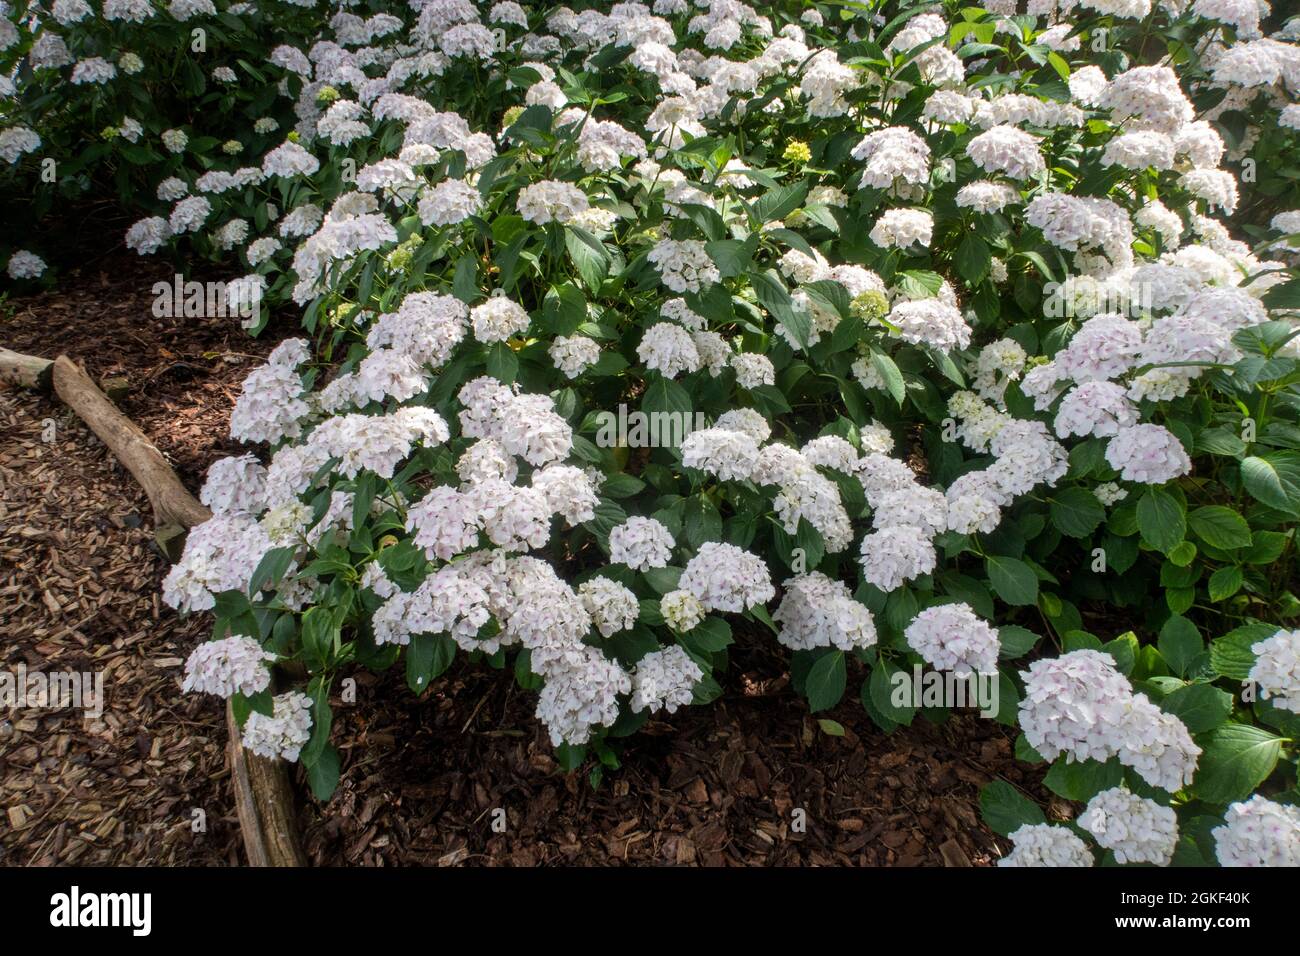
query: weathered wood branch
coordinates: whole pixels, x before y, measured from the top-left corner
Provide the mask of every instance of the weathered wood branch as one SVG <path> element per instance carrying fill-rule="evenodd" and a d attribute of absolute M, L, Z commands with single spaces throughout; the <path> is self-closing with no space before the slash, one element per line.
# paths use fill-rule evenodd
<path fill-rule="evenodd" d="M 144 489 L 153 507 L 156 526 L 163 527 L 173 524 L 188 528 L 207 520 L 211 514 L 184 487 L 163 455 L 138 427 L 117 408 L 82 369 L 62 354 L 53 362 L 53 385 L 55 393 L 89 426 Z"/>
<path fill-rule="evenodd" d="M 249 864 L 253 866 L 308 866 L 298 838 L 293 792 L 286 763 L 281 760 L 270 760 L 249 752 L 240 745 L 240 733 L 232 706 L 227 705 L 227 724 L 229 733 L 228 752 L 237 811 Z"/>
<path fill-rule="evenodd" d="M 189 493 L 157 447 L 112 402 L 79 366 L 63 355 L 51 361 L 0 349 L 0 381 L 54 393 L 97 435 L 146 492 L 155 513 L 155 535 L 164 552 L 173 562 L 178 558 L 186 530 L 210 518 L 212 513 Z M 297 831 L 293 792 L 286 763 L 257 756 L 243 749 L 233 708 L 227 705 L 228 751 L 237 813 L 249 863 L 254 866 L 307 866 Z"/>
<path fill-rule="evenodd" d="M 0 382 L 49 393 L 51 387 L 53 361 L 15 352 L 0 347 Z"/>

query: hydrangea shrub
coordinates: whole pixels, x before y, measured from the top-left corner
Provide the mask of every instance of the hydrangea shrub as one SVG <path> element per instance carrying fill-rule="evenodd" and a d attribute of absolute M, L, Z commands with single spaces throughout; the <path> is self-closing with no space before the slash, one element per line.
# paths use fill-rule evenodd
<path fill-rule="evenodd" d="M 759 9 L 734 0 L 532 8 L 432 0 L 338 11 L 316 29 L 284 28 L 264 65 L 268 113 L 289 107 L 294 129 L 267 126 L 263 155 L 226 162 L 178 149 L 158 170 L 157 202 L 125 237 L 142 254 L 193 242 L 241 261 L 241 290 L 302 307 L 304 338 L 285 341 L 244 384 L 230 426 L 251 452 L 214 464 L 201 496 L 215 516 L 193 531 L 163 590 L 172 607 L 216 614 L 215 635 L 187 663 L 185 688 L 231 698 L 252 749 L 302 762 L 319 797 L 337 784 L 330 692 L 353 667 L 400 668 L 418 694 L 460 655 L 514 671 L 566 768 L 617 769 L 621 742 L 655 713 L 716 700 L 736 634 L 788 647 L 793 684 L 817 713 L 855 693 L 880 729 L 946 718 L 945 708 L 898 703 L 895 676 L 915 668 L 997 687 L 996 719 L 1019 729 L 1017 756 L 1044 765 L 1049 788 L 1084 807 L 1074 824 L 1056 825 L 1004 783 L 985 789 L 985 819 L 1015 844 L 1006 865 L 1300 863 L 1296 733 L 1300 726 L 1300 603 L 1292 592 L 1300 492 L 1298 211 L 1243 226 L 1223 217 L 1291 187 L 1278 163 L 1247 179 L 1243 163 L 1295 147 L 1300 23 L 1273 24 L 1256 0 L 1032 2 L 1024 14 L 1012 4 L 781 4 Z M 295 662 L 308 677 L 275 695 L 269 665 Z"/>

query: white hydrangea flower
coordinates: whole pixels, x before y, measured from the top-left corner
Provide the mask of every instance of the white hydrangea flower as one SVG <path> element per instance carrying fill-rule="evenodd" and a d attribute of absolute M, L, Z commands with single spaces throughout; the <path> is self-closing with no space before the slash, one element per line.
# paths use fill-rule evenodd
<path fill-rule="evenodd" d="M 522 306 L 503 295 L 497 295 L 489 298 L 484 302 L 470 309 L 470 318 L 475 338 L 481 342 L 488 343 L 504 341 L 527 330 L 530 320 L 528 313 Z"/>
<path fill-rule="evenodd" d="M 270 759 L 282 758 L 291 762 L 297 761 L 302 748 L 310 739 L 312 723 L 311 712 L 311 698 L 300 692 L 292 691 L 273 697 L 273 714 L 269 717 L 257 711 L 250 712 L 245 722 L 242 737 L 243 746 L 255 754 Z"/>
<path fill-rule="evenodd" d="M 737 613 L 768 602 L 775 594 L 768 570 L 761 558 L 731 544 L 722 542 L 706 542 L 688 563 L 679 583 L 680 588 L 695 596 L 706 610 Z"/>
<path fill-rule="evenodd" d="M 1177 817 L 1171 808 L 1134 794 L 1121 786 L 1096 793 L 1076 822 L 1095 836 L 1100 846 L 1113 851 L 1116 861 L 1121 864 L 1144 863 L 1167 866 L 1172 859 L 1178 840 Z"/>
<path fill-rule="evenodd" d="M 578 586 L 577 592 L 594 625 L 603 637 L 609 637 L 616 633 L 633 627 L 639 615 L 639 602 L 635 594 L 623 585 L 606 577 L 596 576 Z"/>
<path fill-rule="evenodd" d="M 965 348 L 970 344 L 971 330 L 960 310 L 953 305 L 938 298 L 927 298 L 897 302 L 888 314 L 886 321 L 896 328 L 898 337 L 909 343 L 927 345 L 944 352 Z"/>
<path fill-rule="evenodd" d="M 7 274 L 14 279 L 35 279 L 43 275 L 46 269 L 46 264 L 42 258 L 27 250 L 17 250 L 10 256 L 7 266 Z"/>
<path fill-rule="evenodd" d="M 1121 429 L 1137 424 L 1138 420 L 1137 410 L 1128 399 L 1124 387 L 1112 382 L 1093 380 L 1077 385 L 1063 398 L 1054 423 L 1054 428 L 1058 437 L 1066 438 L 1072 435 L 1102 437 L 1111 437 Z"/>
<path fill-rule="evenodd" d="M 937 562 L 937 554 L 931 540 L 922 528 L 904 525 L 894 525 L 876 530 L 864 536 L 861 545 L 861 559 L 864 580 L 886 592 L 895 590 L 906 582 L 933 571 Z"/>
<path fill-rule="evenodd" d="M 834 647 L 845 651 L 873 646 L 877 639 L 874 621 L 869 610 L 853 598 L 846 585 L 814 570 L 785 581 L 782 601 L 771 619 L 779 626 L 778 642 L 797 651 L 819 647 Z"/>
<path fill-rule="evenodd" d="M 610 561 L 616 563 L 621 563 L 636 571 L 644 571 L 652 568 L 667 567 L 671 560 L 671 552 L 676 543 L 668 528 L 655 519 L 631 515 L 624 523 L 611 529 L 609 537 Z"/>
<path fill-rule="evenodd" d="M 890 209 L 879 217 L 869 233 L 869 237 L 874 244 L 883 248 L 897 247 L 903 249 L 918 246 L 929 247 L 932 238 L 933 218 L 929 212 L 921 209 Z"/>
<path fill-rule="evenodd" d="M 660 604 L 660 610 L 666 624 L 677 633 L 685 633 L 691 631 L 703 621 L 706 615 L 705 609 L 698 599 L 688 591 L 678 589 L 669 592 L 662 597 Z"/>
<path fill-rule="evenodd" d="M 742 352 L 732 355 L 730 363 L 736 374 L 737 384 L 743 388 L 752 390 L 767 385 L 775 384 L 775 371 L 772 361 L 766 356 L 756 353 Z"/>
<path fill-rule="evenodd" d="M 631 693 L 631 678 L 616 662 L 607 659 L 595 648 L 584 648 L 567 658 L 570 665 L 551 669 L 541 690 L 536 713 L 548 730 L 553 745 L 558 746 L 565 743 L 576 746 L 589 742 L 593 727 L 613 724 L 617 719 L 619 710 L 618 695 Z"/>
<path fill-rule="evenodd" d="M 1211 832 L 1216 844 L 1216 855 L 1220 865 L 1232 867 L 1260 866 L 1300 867 L 1300 808 L 1275 802 L 1257 794 L 1246 801 L 1231 804 L 1222 825 Z"/>
<path fill-rule="evenodd" d="M 598 342 L 585 336 L 557 336 L 547 351 L 557 368 L 570 379 L 578 378 L 585 369 L 595 364 L 599 359 L 601 350 Z"/>
<path fill-rule="evenodd" d="M 700 356 L 691 334 L 680 326 L 672 322 L 657 322 L 645 331 L 637 348 L 637 355 L 648 369 L 654 370 L 671 379 L 681 374 L 697 371 L 701 366 Z"/>
<path fill-rule="evenodd" d="M 1280 630 L 1270 638 L 1252 645 L 1251 650 L 1256 657 L 1248 676 L 1260 689 L 1260 698 L 1271 699 L 1279 709 L 1300 713 L 1300 630 L 1290 631 Z"/>
<path fill-rule="evenodd" d="M 585 193 L 570 183 L 548 180 L 544 180 L 522 188 L 518 196 L 517 205 L 520 214 L 525 220 L 540 224 L 569 221 L 589 208 L 589 202 Z"/>
<path fill-rule="evenodd" d="M 691 432 L 682 441 L 680 447 L 683 465 L 704 471 L 723 481 L 744 480 L 750 477 L 758 457 L 758 444 L 750 434 L 719 427 L 714 427 Z"/>
<path fill-rule="evenodd" d="M 418 204 L 418 214 L 422 223 L 426 225 L 445 226 L 459 223 L 480 212 L 483 205 L 482 197 L 477 188 L 462 180 L 448 179 L 423 192 Z"/>
<path fill-rule="evenodd" d="M 750 436 L 755 442 L 760 443 L 767 441 L 771 434 L 771 427 L 766 418 L 758 411 L 748 408 L 736 408 L 728 411 L 719 416 L 715 424 L 715 428 L 741 432 Z"/>
<path fill-rule="evenodd" d="M 974 673 L 992 674 L 997 672 L 997 660 L 1000 647 L 998 632 L 976 616 L 968 605 L 961 603 L 934 605 L 920 611 L 905 630 L 905 637 L 909 646 L 936 669 L 964 676 Z"/>
<path fill-rule="evenodd" d="M 199 644 L 187 659 L 182 691 L 208 693 L 227 699 L 238 693 L 250 698 L 270 686 L 271 672 L 267 664 L 276 659 L 276 654 L 267 651 L 252 637 L 240 635 Z"/>
<path fill-rule="evenodd" d="M 1145 484 L 1160 485 L 1191 472 L 1191 461 L 1180 441 L 1172 432 L 1160 425 L 1145 423 L 1121 427 L 1107 444 L 1105 455 L 1107 462 L 1119 471 L 1122 480 Z"/>
<path fill-rule="evenodd" d="M 629 705 L 632 712 L 666 710 L 673 714 L 678 708 L 692 704 L 695 684 L 704 677 L 703 668 L 679 645 L 671 645 L 660 650 L 648 653 L 637 662 L 631 677 L 632 690 Z"/>
<path fill-rule="evenodd" d="M 209 468 L 206 480 L 199 496 L 200 501 L 215 513 L 238 513 L 256 514 L 261 512 L 265 505 L 266 470 L 251 453 L 236 457 L 225 457 L 214 462 Z"/>
<path fill-rule="evenodd" d="M 241 513 L 217 514 L 192 529 L 187 537 L 181 559 L 170 570 L 163 582 L 163 599 L 169 605 L 183 612 L 212 609 L 215 605 L 215 595 L 230 590 L 245 591 L 255 569 L 272 544 L 266 533 L 252 517 Z"/>
<path fill-rule="evenodd" d="M 649 251 L 648 260 L 659 269 L 664 285 L 675 292 L 699 292 L 706 286 L 719 282 L 722 276 L 707 253 L 703 242 L 698 240 L 682 240 L 662 239 Z"/>
<path fill-rule="evenodd" d="M 1022 673 L 1026 690 L 1019 709 L 1020 725 L 1030 745 L 1050 762 L 1063 753 L 1069 761 L 1093 759 L 1103 762 L 1113 757 L 1137 771 L 1147 782 L 1172 792 L 1191 782 L 1201 752 L 1180 720 L 1156 707 L 1145 695 L 1134 693 L 1127 680 L 1115 669 L 1114 659 L 1101 651 L 1079 650 L 1048 660 L 1038 660 Z"/>
<path fill-rule="evenodd" d="M 1002 173 L 1012 179 L 1027 180 L 1036 178 L 1045 172 L 1046 165 L 1038 146 L 1037 138 L 1013 126 L 1007 125 L 998 125 L 977 136 L 967 145 L 966 154 L 983 170 L 990 173 Z"/>
<path fill-rule="evenodd" d="M 1009 835 L 1015 847 L 1011 853 L 997 862 L 999 867 L 1089 867 L 1095 865 L 1095 861 L 1085 842 L 1067 828 L 1048 824 L 1024 824 Z"/>

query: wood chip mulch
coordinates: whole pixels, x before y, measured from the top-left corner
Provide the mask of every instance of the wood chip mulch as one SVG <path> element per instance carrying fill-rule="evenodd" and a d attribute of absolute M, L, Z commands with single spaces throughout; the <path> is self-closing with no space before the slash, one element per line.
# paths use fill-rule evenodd
<path fill-rule="evenodd" d="M 182 623 L 160 600 L 160 583 L 168 564 L 152 544 L 152 511 L 142 490 L 81 421 L 57 399 L 15 390 L 0 390 L 0 668 L 7 672 L 102 672 L 106 707 L 94 720 L 76 709 L 0 709 L 0 864 L 211 864 L 240 862 L 242 851 L 226 770 L 224 710 L 218 701 L 180 693 L 181 666 L 195 644 L 210 635 L 210 620 L 198 616 Z M 50 359 L 63 352 L 84 365 L 95 380 L 124 376 L 128 390 L 118 403 L 165 453 L 190 487 L 196 489 L 209 462 L 236 447 L 225 440 L 229 411 L 242 379 L 274 344 L 251 341 L 234 323 L 153 317 L 151 284 L 173 273 L 168 264 L 121 257 L 61 279 L 59 291 L 12 301 L 0 318 L 0 345 Z"/>
<path fill-rule="evenodd" d="M 937 728 L 920 719 L 889 736 L 879 731 L 854 699 L 823 715 L 843 725 L 845 736 L 829 736 L 788 686 L 779 650 L 763 636 L 738 639 L 722 701 L 653 721 L 628 741 L 621 770 L 606 774 L 598 789 L 582 774 L 560 774 L 549 741 L 534 718 L 535 695 L 517 689 L 510 674 L 458 664 L 417 701 L 397 674 L 356 674 L 355 704 L 333 699 L 344 768 L 341 786 L 327 806 L 307 805 L 301 813 L 307 852 L 316 865 L 863 865 L 990 865 L 1010 847 L 979 821 L 978 789 L 994 778 L 1004 779 L 1045 803 L 1039 774 L 1013 761 L 1010 732 L 991 721 L 962 715 Z"/>
<path fill-rule="evenodd" d="M 828 736 L 789 687 L 783 659 L 769 637 L 740 635 L 720 702 L 655 720 L 625 744 L 622 770 L 609 772 L 594 790 L 585 774 L 563 775 L 533 714 L 535 695 L 517 689 L 512 674 L 458 663 L 418 699 L 406 689 L 399 669 L 380 676 L 357 671 L 355 704 L 335 698 L 334 741 L 343 754 L 343 777 L 336 795 L 324 806 L 311 799 L 300 776 L 300 821 L 308 856 L 316 865 L 762 864 L 989 865 L 1008 847 L 979 821 L 978 788 L 993 778 L 1005 779 L 1046 804 L 1039 774 L 1013 761 L 1011 733 L 993 722 L 962 715 L 937 728 L 922 721 L 886 737 L 853 699 L 826 715 L 846 728 L 843 737 Z M 244 860 L 224 756 L 224 712 L 217 700 L 179 692 L 183 660 L 211 627 L 206 615 L 182 621 L 159 601 L 166 565 L 150 541 L 152 518 L 146 497 L 91 433 L 55 400 L 13 390 L 0 393 L 0 669 L 103 670 L 107 700 L 103 717 L 88 720 L 72 709 L 0 711 L 0 864 L 235 864 Z M 154 318 L 151 283 L 171 276 L 170 265 L 112 256 L 79 274 L 62 276 L 59 291 L 13 301 L 0 318 L 0 345 L 48 357 L 65 351 L 96 377 L 126 376 L 130 390 L 119 402 L 196 490 L 209 462 L 238 448 L 226 438 L 229 410 L 244 376 L 293 325 L 255 342 L 230 321 Z"/>

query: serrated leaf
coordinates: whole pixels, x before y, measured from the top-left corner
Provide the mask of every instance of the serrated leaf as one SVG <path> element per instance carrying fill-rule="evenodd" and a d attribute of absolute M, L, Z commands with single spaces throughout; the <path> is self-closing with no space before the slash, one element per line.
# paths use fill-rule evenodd
<path fill-rule="evenodd" d="M 1210 732 L 1200 741 L 1203 749 L 1193 783 L 1193 793 L 1207 803 L 1223 804 L 1246 799 L 1269 776 L 1276 764 L 1281 751 L 1281 738 L 1252 725 L 1228 723 Z"/>
<path fill-rule="evenodd" d="M 1243 517 L 1231 508 L 1217 505 L 1210 505 L 1197 508 L 1190 512 L 1187 517 L 1188 525 L 1195 534 L 1208 544 L 1218 549 L 1225 550 L 1247 547 L 1251 544 L 1251 533 L 1249 525 Z"/>
<path fill-rule="evenodd" d="M 1196 734 L 1207 732 L 1224 723 L 1232 711 L 1233 701 L 1232 695 L 1208 684 L 1190 684 L 1175 690 L 1160 700 L 1160 708 L 1180 718 L 1191 733 Z"/>
<path fill-rule="evenodd" d="M 1137 525 L 1143 540 L 1152 547 L 1162 552 L 1168 552 L 1185 538 L 1186 524 L 1182 507 L 1177 499 L 1161 488 L 1150 487 L 1137 502 Z"/>
<path fill-rule="evenodd" d="M 1083 538 L 1089 535 L 1104 521 L 1106 516 L 1104 507 L 1094 494 L 1080 487 L 1069 487 L 1062 490 L 1054 495 L 1051 502 L 1050 513 L 1053 525 L 1064 534 L 1076 538 Z"/>
<path fill-rule="evenodd" d="M 994 832 L 1006 837 L 1022 826 L 1041 824 L 1046 822 L 1042 811 L 1037 804 L 1030 800 L 1005 781 L 996 780 L 983 788 L 980 795 L 981 815 L 984 821 Z"/>
<path fill-rule="evenodd" d="M 1166 664 L 1178 675 L 1185 676 L 1189 673 L 1193 663 L 1204 651 L 1204 643 L 1199 632 L 1194 624 L 1186 618 L 1179 615 L 1173 615 L 1166 622 L 1159 633 L 1157 647 Z"/>
<path fill-rule="evenodd" d="M 1032 569 L 1022 561 L 1004 556 L 991 555 L 986 558 L 985 566 L 991 585 L 999 597 L 1006 603 L 1013 606 L 1028 606 L 1036 603 L 1038 591 L 1038 578 Z"/>
<path fill-rule="evenodd" d="M 839 650 L 833 650 L 819 657 L 808 673 L 805 684 L 805 691 L 811 711 L 815 713 L 835 706 L 842 699 L 846 684 L 846 666 L 844 653 Z"/>

